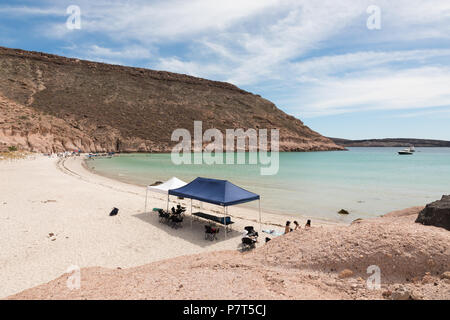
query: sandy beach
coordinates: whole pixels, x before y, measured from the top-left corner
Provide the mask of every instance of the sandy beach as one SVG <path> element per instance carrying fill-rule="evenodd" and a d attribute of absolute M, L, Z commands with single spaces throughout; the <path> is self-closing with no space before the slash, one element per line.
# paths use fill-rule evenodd
<path fill-rule="evenodd" d="M 69 158 L 60 160 L 37 155 L 29 159 L 10 161 L 0 161 L 0 245 L 2 249 L 0 253 L 0 297 L 4 297 L 57 278 L 72 266 L 84 267 L 127 268 L 134 267 L 165 259 L 187 255 L 220 250 L 237 250 L 240 243 L 240 234 L 244 226 L 249 224 L 257 226 L 258 211 L 239 207 L 231 207 L 229 212 L 235 222 L 234 230 L 225 241 L 223 232 L 217 241 L 205 241 L 203 230 L 204 222 L 194 222 L 191 229 L 189 220 L 185 221 L 184 227 L 176 230 L 158 222 L 158 218 L 154 213 L 144 212 L 145 188 L 123 183 L 94 174 L 84 168 L 81 157 Z M 281 231 L 284 229 L 273 225 L 283 225 L 285 221 L 294 218 L 271 214 L 263 214 L 263 221 L 272 223 L 263 227 Z M 149 210 L 155 207 L 165 208 L 166 202 L 164 195 L 150 193 L 148 204 Z M 109 213 L 113 207 L 119 208 L 119 215 L 110 218 Z M 327 223 L 312 221 L 323 225 Z"/>
<path fill-rule="evenodd" d="M 175 230 L 164 224 L 159 224 L 156 213 L 144 212 L 145 188 L 120 182 L 94 174 L 85 168 L 82 157 L 59 159 L 33 155 L 29 160 L 0 161 L 0 220 L 0 282 L 0 297 L 18 299 L 160 299 L 170 296 L 174 299 L 383 299 L 395 294 L 417 299 L 450 299 L 450 234 L 444 229 L 413 223 L 422 207 L 415 207 L 388 214 L 383 217 L 357 221 L 348 226 L 313 220 L 312 229 L 302 229 L 274 239 L 265 245 L 263 239 L 267 235 L 263 233 L 257 249 L 249 253 L 238 252 L 243 226 L 251 224 L 257 227 L 258 211 L 234 206 L 230 211 L 236 224 L 225 240 L 223 232 L 217 241 L 205 241 L 203 231 L 204 222 L 193 221 L 191 228 L 189 213 L 182 229 Z M 368 290 L 365 283 L 368 276 L 366 270 L 369 265 L 378 265 L 383 273 L 382 287 L 378 290 Z M 263 213 L 264 228 L 283 230 L 280 226 L 292 217 Z M 66 284 L 71 266 L 81 267 L 81 290 L 69 290 Z M 165 195 L 151 193 L 148 208 L 166 206 Z M 112 217 L 108 214 L 114 206 L 120 209 L 119 215 Z M 166 270 L 181 270 L 169 275 Z"/>
<path fill-rule="evenodd" d="M 67 287 L 74 275 L 67 273 L 50 282 L 13 295 L 8 299 L 216 299 L 244 300 L 249 299 L 388 299 L 396 300 L 450 299 L 450 261 L 449 234 L 445 229 L 425 226 L 413 222 L 420 208 L 411 208 L 389 214 L 381 218 L 359 221 L 349 226 L 321 226 L 295 231 L 275 239 L 251 252 L 243 254 L 235 250 L 208 252 L 163 260 L 133 268 L 83 268 L 79 273 L 80 287 L 75 289 Z M 378 270 L 379 287 L 373 287 L 374 268 Z"/>

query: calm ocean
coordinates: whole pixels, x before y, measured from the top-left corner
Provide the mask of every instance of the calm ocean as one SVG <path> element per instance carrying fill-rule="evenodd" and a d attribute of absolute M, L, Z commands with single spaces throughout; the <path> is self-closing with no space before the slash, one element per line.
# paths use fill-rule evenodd
<path fill-rule="evenodd" d="M 278 174 L 273 176 L 261 176 L 259 165 L 173 165 L 169 154 L 138 154 L 120 155 L 110 159 L 98 159 L 86 162 L 89 167 L 100 174 L 119 180 L 144 186 L 159 180 L 164 181 L 174 176 L 188 182 L 199 176 L 213 178 L 226 179 L 244 188 L 261 195 L 261 204 L 264 211 L 288 213 L 294 216 L 316 217 L 330 220 L 348 222 L 357 218 L 372 217 L 403 208 L 425 204 L 438 199 L 444 194 L 450 194 L 450 148 L 416 148 L 416 154 L 409 156 L 401 156 L 396 153 L 401 148 L 350 148 L 349 151 L 297 153 L 280 153 L 280 168 Z M 341 216 L 336 213 L 341 209 L 345 209 L 352 213 L 348 216 Z"/>

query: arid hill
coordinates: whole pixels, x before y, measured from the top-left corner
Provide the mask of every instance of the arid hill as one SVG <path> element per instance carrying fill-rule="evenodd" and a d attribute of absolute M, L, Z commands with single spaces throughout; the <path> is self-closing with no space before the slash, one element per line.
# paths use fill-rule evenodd
<path fill-rule="evenodd" d="M 223 132 L 230 128 L 280 129 L 280 150 L 287 151 L 338 150 L 343 148 L 305 126 L 301 121 L 281 111 L 271 102 L 227 83 L 213 81 L 167 72 L 105 64 L 66 58 L 49 54 L 4 48 L 0 47 L 0 150 L 12 145 L 20 149 L 39 152 L 63 151 L 79 148 L 85 152 L 102 151 L 143 152 L 168 152 L 175 143 L 171 141 L 171 134 L 175 128 L 186 128 L 192 132 L 194 120 L 203 120 L 203 129 L 216 128 Z"/>

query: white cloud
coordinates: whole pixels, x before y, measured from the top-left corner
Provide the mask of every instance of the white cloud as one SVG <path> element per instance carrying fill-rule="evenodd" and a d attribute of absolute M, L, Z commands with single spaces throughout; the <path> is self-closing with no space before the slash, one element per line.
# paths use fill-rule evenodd
<path fill-rule="evenodd" d="M 301 96 L 291 99 L 291 104 L 297 100 L 299 105 L 292 107 L 300 112 L 303 116 L 310 117 L 325 115 L 373 110 L 407 110 L 450 106 L 450 67 L 424 67 L 401 70 L 394 73 L 389 69 L 380 69 L 368 71 L 361 74 L 344 77 L 323 79 L 320 83 L 304 88 Z"/>
<path fill-rule="evenodd" d="M 162 1 L 136 1 L 118 1 L 114 2 L 108 1 L 79 1 L 85 22 L 84 28 L 89 31 L 97 31 L 129 39 L 133 38 L 145 43 L 163 41 L 185 40 L 186 36 L 191 37 L 201 34 L 211 34 L 228 28 L 241 19 L 247 19 L 253 15 L 276 6 L 280 0 L 251 0 L 241 1 L 235 0 L 221 1 L 199 0 L 186 1 L 182 0 Z"/>
<path fill-rule="evenodd" d="M 397 115 L 392 116 L 392 117 L 397 118 L 413 118 L 422 117 L 420 118 L 426 117 L 430 117 L 432 118 L 439 117 L 440 119 L 445 118 L 450 118 L 450 105 L 445 108 L 421 111 L 408 111 L 408 112 Z"/>
<path fill-rule="evenodd" d="M 196 58 L 186 58 L 176 57 L 178 67 L 184 70 L 192 70 L 193 65 L 202 65 L 204 69 L 215 72 L 210 74 L 203 72 L 202 75 L 221 79 L 240 85 L 255 85 L 262 81 L 291 81 L 293 72 L 299 72 L 296 79 L 317 78 L 317 74 L 306 76 L 301 69 L 309 66 L 300 64 L 296 66 L 291 63 L 313 51 L 324 48 L 328 39 L 341 39 L 345 46 L 352 42 L 365 44 L 371 43 L 372 52 L 357 53 L 359 57 L 348 55 L 340 55 L 334 63 L 338 65 L 346 64 L 346 59 L 353 63 L 353 69 L 362 68 L 366 69 L 384 63 L 383 59 L 391 62 L 412 60 L 425 61 L 429 55 L 448 55 L 443 51 L 435 53 L 430 50 L 417 51 L 411 50 L 405 53 L 400 51 L 377 53 L 377 44 L 388 38 L 393 42 L 418 36 L 431 38 L 441 36 L 447 33 L 449 28 L 438 27 L 433 29 L 437 22 L 450 22 L 447 11 L 450 5 L 432 1 L 434 10 L 426 11 L 431 5 L 418 1 L 401 1 L 394 3 L 380 0 L 385 28 L 382 36 L 367 37 L 365 23 L 367 15 L 365 10 L 370 1 L 350 1 L 331 1 L 327 2 L 307 1 L 280 1 L 276 18 L 267 20 L 267 24 L 259 25 L 259 29 L 250 31 L 237 28 L 223 31 L 219 36 L 212 36 L 194 40 L 200 50 L 209 50 L 216 58 L 204 60 L 203 56 Z M 315 68 L 321 61 L 308 61 L 311 69 L 317 72 Z M 354 34 L 354 39 L 346 29 L 350 25 Z M 256 21 L 266 16 L 254 17 Z M 166 65 L 163 57 L 162 64 L 157 67 Z M 418 59 L 420 53 L 426 54 Z M 332 69 L 336 66 L 328 65 Z M 336 67 L 335 72 L 340 72 Z"/>
<path fill-rule="evenodd" d="M 262 79 L 280 79 L 279 74 L 280 68 L 287 62 L 303 55 L 309 51 L 318 47 L 318 43 L 333 35 L 337 34 L 364 11 L 365 5 L 355 5 L 351 7 L 344 6 L 342 1 L 330 0 L 325 2 L 309 1 L 280 1 L 275 18 L 266 12 L 260 19 L 269 22 L 265 24 L 252 21 L 259 26 L 251 32 L 246 29 L 236 28 L 224 31 L 218 36 L 205 37 L 195 41 L 202 50 L 208 49 L 216 56 L 205 64 L 222 65 L 220 73 L 215 74 L 215 76 L 238 85 L 245 85 L 257 83 Z M 185 69 L 192 64 L 192 60 L 185 60 L 187 66 L 183 68 L 183 60 L 178 59 L 180 67 Z M 205 69 L 215 70 L 209 66 Z"/>
<path fill-rule="evenodd" d="M 157 65 L 156 69 L 191 75 L 197 77 L 208 78 L 211 74 L 216 74 L 223 71 L 220 65 L 216 65 L 212 64 L 204 65 L 198 62 L 185 62 L 173 57 L 170 58 L 165 58 L 160 60 Z"/>
<path fill-rule="evenodd" d="M 93 45 L 87 50 L 87 55 L 97 57 L 111 58 L 120 59 L 148 59 L 152 57 L 152 55 L 148 49 L 142 47 L 136 46 L 127 47 L 120 50 L 114 50 L 110 48 L 102 47 L 97 45 Z"/>
<path fill-rule="evenodd" d="M 50 16 L 48 15 L 57 16 L 62 16 L 66 15 L 66 11 L 54 7 L 44 8 L 40 7 L 18 6 L 4 5 L 0 7 L 0 13 L 5 14 L 12 16 L 34 16 L 38 15 L 43 16 Z"/>
<path fill-rule="evenodd" d="M 294 69 L 297 77 L 302 77 L 311 78 L 319 76 L 325 76 L 339 73 L 372 69 L 384 65 L 389 64 L 409 62 L 420 63 L 424 63 L 434 58 L 443 58 L 450 59 L 450 49 L 426 49 L 424 50 L 385 51 L 370 51 L 356 52 L 339 55 L 325 56 L 315 57 L 302 62 L 294 63 L 289 67 Z"/>

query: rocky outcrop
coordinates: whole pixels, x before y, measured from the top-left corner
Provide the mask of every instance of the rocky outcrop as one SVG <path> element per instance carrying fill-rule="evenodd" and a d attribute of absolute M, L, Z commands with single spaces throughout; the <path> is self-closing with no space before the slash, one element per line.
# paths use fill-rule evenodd
<path fill-rule="evenodd" d="M 425 225 L 430 225 L 444 228 L 450 231 L 450 195 L 444 195 L 441 200 L 428 204 L 419 214 L 416 220 L 417 223 L 421 223 Z"/>
<path fill-rule="evenodd" d="M 215 128 L 224 133 L 226 129 L 280 129 L 280 151 L 306 151 L 339 150 L 343 148 L 304 125 L 301 121 L 281 111 L 271 102 L 228 83 L 207 80 L 174 73 L 104 64 L 61 57 L 49 54 L 4 48 L 0 47 L 0 97 L 1 101 L 0 126 L 0 146 L 17 145 L 20 149 L 41 152 L 81 149 L 86 152 L 98 151 L 145 152 L 169 152 L 176 143 L 171 141 L 172 130 L 183 128 L 193 133 L 194 120 L 203 121 L 203 130 Z"/>
<path fill-rule="evenodd" d="M 112 151 L 117 149 L 117 143 L 121 141 L 121 136 L 119 131 L 112 127 L 104 126 L 102 132 L 97 127 L 87 122 L 83 123 L 77 123 L 61 119 L 57 117 L 39 112 L 32 108 L 21 105 L 4 98 L 0 95 L 0 108 L 2 112 L 0 115 L 0 152 L 7 151 L 9 146 L 15 146 L 19 149 L 34 152 L 42 152 L 46 153 L 79 150 L 90 152 Z M 123 150 L 136 150 L 145 142 L 140 139 L 128 139 L 122 146 Z"/>

